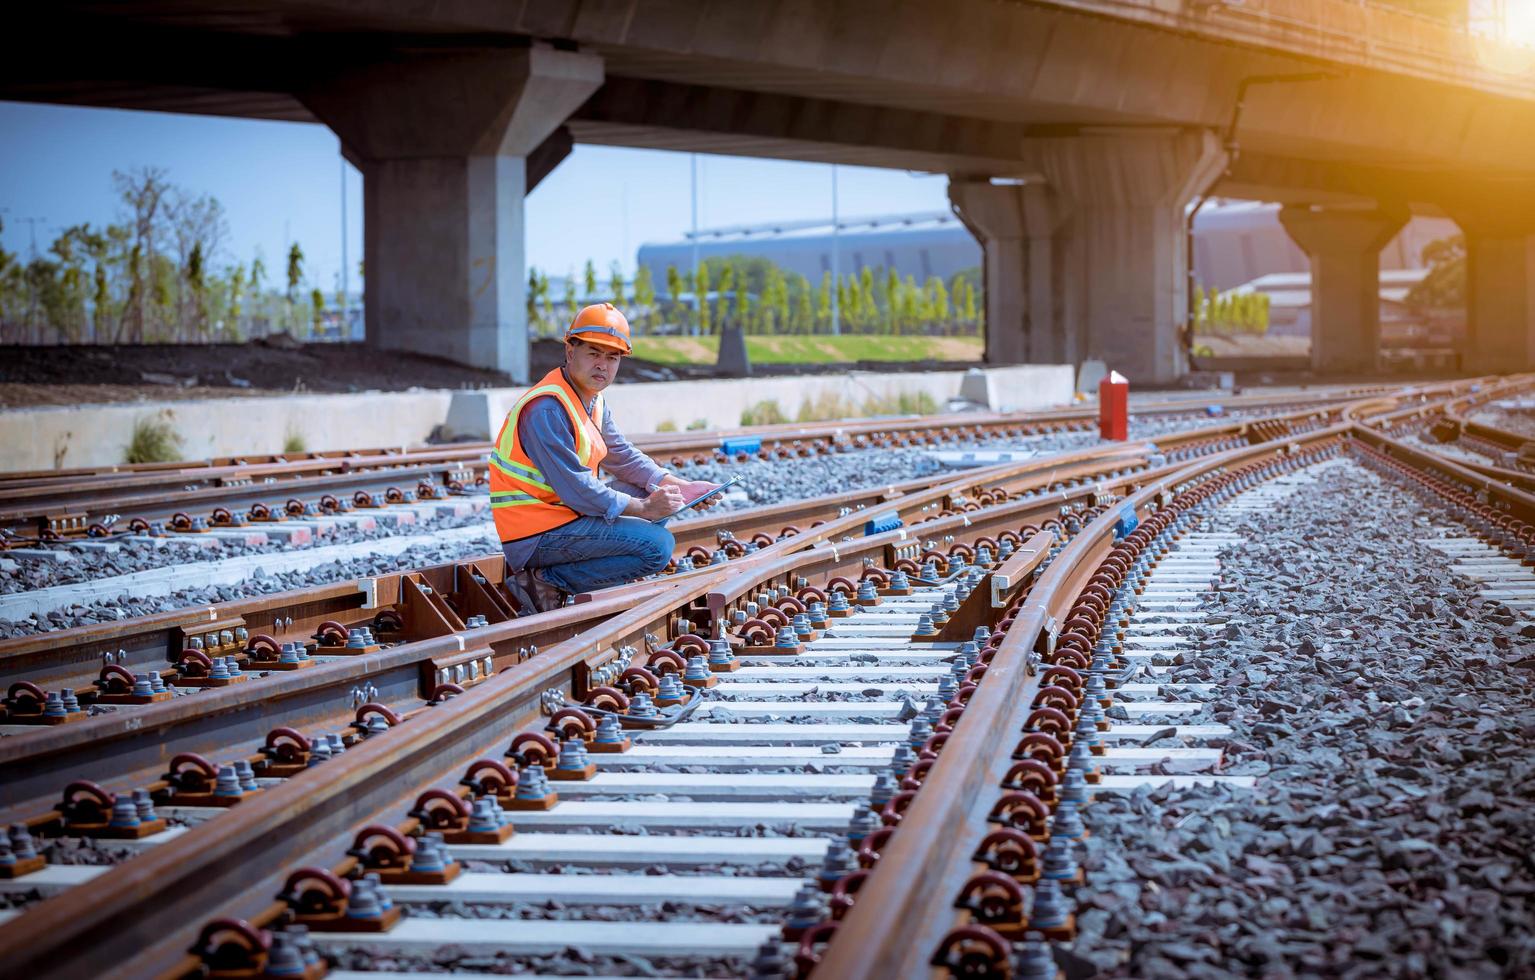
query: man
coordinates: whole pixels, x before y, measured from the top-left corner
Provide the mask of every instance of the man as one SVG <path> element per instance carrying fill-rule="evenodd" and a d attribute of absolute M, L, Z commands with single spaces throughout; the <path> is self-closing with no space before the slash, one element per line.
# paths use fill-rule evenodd
<path fill-rule="evenodd" d="M 490 480 L 492 513 L 505 555 L 509 588 L 522 605 L 542 612 L 562 605 L 567 594 L 596 590 L 658 572 L 670 561 L 675 539 L 659 522 L 715 486 L 707 481 L 685 481 L 663 470 L 618 432 L 600 394 L 614 381 L 623 357 L 632 352 L 628 319 L 610 303 L 586 306 L 577 315 L 565 334 L 565 363 L 547 374 L 512 406 L 491 454 Z M 616 479 L 610 486 L 597 477 L 600 467 Z"/>

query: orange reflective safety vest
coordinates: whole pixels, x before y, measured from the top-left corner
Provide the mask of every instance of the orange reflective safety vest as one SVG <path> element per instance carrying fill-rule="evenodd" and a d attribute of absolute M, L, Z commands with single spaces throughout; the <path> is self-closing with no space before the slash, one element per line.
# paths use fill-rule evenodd
<path fill-rule="evenodd" d="M 578 394 L 568 382 L 560 368 L 555 368 L 519 398 L 508 414 L 490 456 L 490 492 L 493 517 L 499 538 L 506 543 L 546 532 L 574 521 L 583 515 L 564 505 L 519 443 L 518 424 L 521 413 L 538 398 L 554 397 L 565 410 L 572 427 L 577 457 L 595 476 L 607 452 L 601 429 L 603 402 L 600 393 L 595 399 L 592 413 L 588 414 Z"/>

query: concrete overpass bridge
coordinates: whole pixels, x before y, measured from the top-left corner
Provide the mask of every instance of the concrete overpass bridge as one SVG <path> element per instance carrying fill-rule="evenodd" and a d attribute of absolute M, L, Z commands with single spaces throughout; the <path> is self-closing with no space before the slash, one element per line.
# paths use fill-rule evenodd
<path fill-rule="evenodd" d="M 1378 341 L 1376 254 L 1413 209 L 1449 214 L 1470 242 L 1468 366 L 1508 370 L 1535 369 L 1535 69 L 1516 50 L 1369 0 L 588 0 L 55 0 L 18 9 L 0 74 L 0 98 L 314 122 L 330 126 L 365 179 L 368 341 L 386 348 L 429 352 L 527 377 L 522 198 L 580 142 L 893 167 L 948 173 L 952 204 L 985 245 L 989 360 L 1001 363 L 1105 358 L 1139 380 L 1169 381 L 1187 368 L 1180 332 L 1187 317 L 1187 208 L 1205 193 L 1285 201 L 1284 223 L 1314 263 L 1314 363 L 1326 371 L 1372 366 Z"/>

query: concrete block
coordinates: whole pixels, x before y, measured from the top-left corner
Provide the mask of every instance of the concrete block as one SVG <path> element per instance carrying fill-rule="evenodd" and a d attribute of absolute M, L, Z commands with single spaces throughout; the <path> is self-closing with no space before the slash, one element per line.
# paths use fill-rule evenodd
<path fill-rule="evenodd" d="M 491 418 L 491 393 L 484 390 L 470 391 L 456 391 L 452 393 L 439 438 L 445 441 L 488 441 L 492 438 L 495 428 L 499 428 L 500 420 Z"/>

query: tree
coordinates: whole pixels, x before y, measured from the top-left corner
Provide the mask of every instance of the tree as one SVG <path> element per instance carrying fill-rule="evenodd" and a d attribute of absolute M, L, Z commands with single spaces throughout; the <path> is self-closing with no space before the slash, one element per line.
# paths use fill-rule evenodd
<path fill-rule="evenodd" d="M 206 317 L 206 276 L 202 285 L 194 285 L 185 275 L 192 265 L 191 256 L 194 251 L 199 252 L 199 267 L 204 272 L 216 258 L 227 235 L 227 222 L 222 205 L 210 195 L 195 195 L 181 188 L 172 187 L 166 196 L 164 211 L 168 238 L 174 247 L 177 267 L 180 273 L 174 281 L 175 310 L 174 327 L 178 336 L 199 335 L 204 328 Z"/>
<path fill-rule="evenodd" d="M 237 340 L 244 336 L 240 326 L 242 311 L 242 300 L 246 282 L 246 274 L 244 265 L 237 263 L 228 270 L 228 289 L 229 311 L 232 331 Z"/>
<path fill-rule="evenodd" d="M 814 291 L 807 277 L 801 274 L 795 274 L 795 302 L 791 328 L 791 332 L 799 334 L 808 334 L 813 332 L 815 320 L 814 299 Z"/>
<path fill-rule="evenodd" d="M 682 295 L 685 290 L 683 277 L 674 264 L 668 266 L 666 276 L 668 295 L 670 302 L 671 316 L 678 318 L 680 325 L 684 330 L 688 327 L 690 319 L 687 308 L 682 301 Z"/>
<path fill-rule="evenodd" d="M 760 301 L 761 316 L 761 328 L 766 334 L 788 332 L 789 308 L 789 295 L 787 282 L 781 268 L 775 264 L 769 268 L 766 276 Z"/>
<path fill-rule="evenodd" d="M 304 255 L 298 243 L 293 242 L 288 252 L 286 277 L 287 287 L 286 298 L 289 311 L 289 318 L 290 326 L 297 327 L 296 317 L 297 290 L 303 278 L 303 269 Z"/>
<path fill-rule="evenodd" d="M 735 293 L 735 319 L 738 329 L 744 332 L 749 332 L 753 326 L 747 277 L 745 269 L 737 266 L 734 273 Z"/>
<path fill-rule="evenodd" d="M 576 294 L 577 282 L 573 269 L 567 272 L 564 300 L 567 315 L 574 317 L 577 307 L 577 298 Z"/>
<path fill-rule="evenodd" d="M 310 299 L 312 307 L 311 315 L 312 334 L 319 335 L 321 331 L 324 306 L 324 299 L 323 292 L 316 286 L 311 291 Z"/>
<path fill-rule="evenodd" d="M 1456 235 L 1428 243 L 1422 250 L 1422 261 L 1429 267 L 1426 276 L 1411 288 L 1407 296 L 1407 303 L 1417 310 L 1446 309 L 1465 306 L 1466 299 L 1467 250 L 1464 235 Z"/>
<path fill-rule="evenodd" d="M 651 269 L 647 266 L 641 265 L 637 268 L 634 278 L 632 288 L 632 301 L 635 307 L 639 309 L 648 310 L 655 305 L 656 298 Z"/>
<path fill-rule="evenodd" d="M 832 276 L 829 271 L 824 271 L 820 285 L 816 292 L 816 307 L 814 328 L 811 332 L 819 332 L 824 329 L 829 331 L 832 317 L 831 306 L 831 296 L 833 287 Z"/>
<path fill-rule="evenodd" d="M 184 277 L 190 296 L 191 324 L 196 335 L 201 335 L 204 329 L 205 299 L 205 274 L 202 242 L 196 241 L 189 252 L 185 268 Z"/>
<path fill-rule="evenodd" d="M 129 342 L 143 342 L 154 323 L 150 303 L 154 291 L 151 281 L 158 259 L 158 237 L 162 204 L 169 188 L 165 170 L 159 168 L 143 167 L 129 172 L 113 171 L 114 184 L 127 209 L 127 217 L 133 243 L 128 253 L 129 299 L 125 326 Z"/>
<path fill-rule="evenodd" d="M 525 300 L 525 313 L 531 335 L 538 335 L 541 331 L 538 303 L 539 295 L 539 275 L 536 267 L 529 266 Z"/>
<path fill-rule="evenodd" d="M 933 316 L 946 333 L 952 319 L 952 313 L 948 291 L 941 277 L 933 276 L 928 279 L 927 287 Z"/>
<path fill-rule="evenodd" d="M 590 257 L 586 262 L 584 267 L 582 283 L 584 287 L 584 302 L 591 303 L 597 291 L 597 275 L 594 262 Z"/>
<path fill-rule="evenodd" d="M 625 278 L 620 264 L 616 260 L 611 263 L 609 280 L 610 300 L 615 306 L 621 307 L 625 305 L 624 295 L 625 291 Z"/>
<path fill-rule="evenodd" d="M 550 280 L 546 272 L 540 271 L 538 294 L 541 305 L 543 319 L 552 326 L 555 321 L 552 304 Z"/>
<path fill-rule="evenodd" d="M 710 304 L 709 306 L 710 280 L 708 266 L 701 264 L 696 275 L 697 285 L 695 291 L 697 322 L 697 334 L 709 334 L 711 330 Z"/>
<path fill-rule="evenodd" d="M 722 327 L 728 311 L 729 295 L 733 292 L 735 280 L 735 269 L 733 265 L 725 264 L 720 269 L 715 301 L 716 305 L 712 319 L 716 331 Z M 709 274 L 708 264 L 704 264 L 700 272 L 707 278 Z"/>

